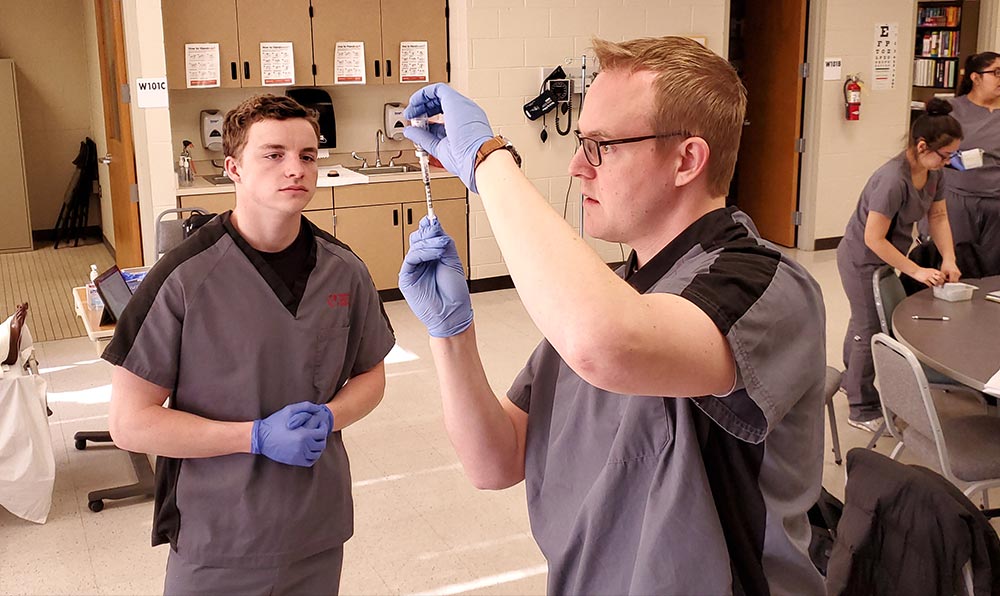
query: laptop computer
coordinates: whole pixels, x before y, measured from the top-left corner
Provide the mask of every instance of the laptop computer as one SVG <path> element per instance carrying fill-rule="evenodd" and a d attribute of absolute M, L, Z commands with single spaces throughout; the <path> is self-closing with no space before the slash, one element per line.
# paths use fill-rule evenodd
<path fill-rule="evenodd" d="M 113 265 L 94 280 L 95 286 L 104 304 L 104 308 L 101 320 L 101 325 L 106 325 L 114 323 L 118 320 L 132 296 L 132 291 L 118 267 Z"/>

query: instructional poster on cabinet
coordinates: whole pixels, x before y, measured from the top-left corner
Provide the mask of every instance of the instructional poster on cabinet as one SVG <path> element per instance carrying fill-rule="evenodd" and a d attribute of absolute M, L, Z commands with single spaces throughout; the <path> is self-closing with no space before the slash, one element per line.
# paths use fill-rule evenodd
<path fill-rule="evenodd" d="M 185 63 L 186 83 L 188 88 L 207 88 L 220 86 L 219 43 L 200 43 L 198 44 L 185 44 Z"/>
<path fill-rule="evenodd" d="M 874 46 L 873 51 L 872 90 L 890 90 L 895 88 L 897 65 L 898 43 L 898 23 L 893 23 L 875 24 L 874 31 Z"/>
<path fill-rule="evenodd" d="M 400 43 L 400 83 L 428 82 L 428 45 L 426 41 L 404 41 Z"/>
<path fill-rule="evenodd" d="M 337 42 L 335 47 L 334 72 L 334 84 L 366 84 L 364 42 Z"/>
<path fill-rule="evenodd" d="M 260 46 L 261 80 L 263 86 L 278 86 L 295 85 L 295 80 L 293 46 L 292 42 L 262 42 Z"/>

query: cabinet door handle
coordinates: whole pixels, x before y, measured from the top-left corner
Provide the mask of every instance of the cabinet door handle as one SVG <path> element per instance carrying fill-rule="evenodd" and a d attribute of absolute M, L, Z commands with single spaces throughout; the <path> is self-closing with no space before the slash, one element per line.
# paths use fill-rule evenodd
<path fill-rule="evenodd" d="M 380 61 L 375 59 L 374 64 L 375 77 L 380 77 Z"/>
<path fill-rule="evenodd" d="M 231 61 L 231 77 L 233 81 L 238 80 L 238 68 L 237 64 L 234 60 L 232 63 Z"/>
<path fill-rule="evenodd" d="M 250 65 L 249 61 L 244 61 L 244 78 L 248 80 L 250 79 Z"/>
<path fill-rule="evenodd" d="M 392 75 L 391 64 L 391 60 L 386 59 L 386 77 L 391 79 Z"/>
<path fill-rule="evenodd" d="M 413 221 L 413 212 L 412 208 L 407 208 L 407 225 L 412 225 Z"/>
<path fill-rule="evenodd" d="M 393 209 L 393 226 L 395 227 L 399 225 L 399 212 L 397 209 Z"/>

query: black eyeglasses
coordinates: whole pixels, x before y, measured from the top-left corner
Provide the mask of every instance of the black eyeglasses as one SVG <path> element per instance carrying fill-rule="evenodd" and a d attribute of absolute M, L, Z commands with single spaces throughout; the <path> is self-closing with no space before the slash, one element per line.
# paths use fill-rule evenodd
<path fill-rule="evenodd" d="M 960 154 L 958 151 L 953 152 L 949 154 L 944 154 L 939 151 L 935 149 L 930 149 L 945 162 L 949 162 Z"/>
<path fill-rule="evenodd" d="M 991 74 L 995 77 L 1000 78 L 1000 68 L 996 68 L 998 69 L 989 70 L 975 71 L 981 74 Z"/>
<path fill-rule="evenodd" d="M 650 135 L 610 140 L 599 140 L 582 136 L 579 130 L 575 130 L 574 133 L 578 141 L 579 145 L 583 147 L 584 154 L 589 164 L 595 167 L 599 167 L 602 163 L 602 154 L 607 152 L 606 147 L 623 144 L 639 142 L 652 139 L 673 137 L 676 136 L 684 136 L 689 137 L 691 135 L 685 131 L 677 131 L 664 134 Z"/>

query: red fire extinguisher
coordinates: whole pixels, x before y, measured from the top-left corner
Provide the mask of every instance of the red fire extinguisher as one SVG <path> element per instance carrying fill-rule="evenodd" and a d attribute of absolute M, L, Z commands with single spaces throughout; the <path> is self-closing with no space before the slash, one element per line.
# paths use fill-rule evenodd
<path fill-rule="evenodd" d="M 851 121 L 858 121 L 860 118 L 861 96 L 861 87 L 857 75 L 849 75 L 846 80 L 844 85 L 845 113 L 846 120 Z"/>

